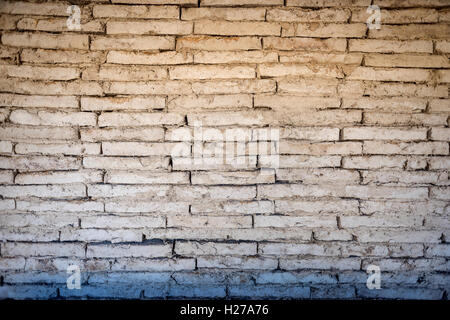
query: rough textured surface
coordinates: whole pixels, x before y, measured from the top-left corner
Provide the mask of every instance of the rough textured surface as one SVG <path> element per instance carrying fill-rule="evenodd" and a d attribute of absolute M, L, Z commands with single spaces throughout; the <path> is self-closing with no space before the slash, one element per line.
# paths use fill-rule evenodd
<path fill-rule="evenodd" d="M 0 1 L 0 95 L 0 296 L 14 298 L 344 298 L 447 299 L 450 289 L 450 208 L 449 157 L 450 2 L 446 0 L 415 1 L 370 0 L 95 0 L 81 4 L 81 30 L 69 30 L 66 24 L 70 4 L 63 1 Z M 218 161 L 226 151 L 216 138 L 227 131 L 243 146 L 233 154 L 235 162 Z M 68 265 L 78 265 L 81 270 L 81 290 L 69 290 L 66 285 Z M 373 3 L 381 7 L 381 29 L 368 29 L 366 8 Z M 366 287 L 368 265 L 381 267 L 381 290 L 371 290 Z M 271 127 L 279 136 L 273 141 L 263 134 Z M 198 147 L 209 156 L 198 162 Z M 194 134 L 201 122 L 203 140 Z M 268 155 L 256 146 L 276 151 Z"/>

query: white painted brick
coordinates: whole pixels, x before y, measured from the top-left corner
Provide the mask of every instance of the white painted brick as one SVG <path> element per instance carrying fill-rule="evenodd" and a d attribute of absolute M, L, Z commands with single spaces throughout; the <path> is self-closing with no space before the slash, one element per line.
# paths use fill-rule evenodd
<path fill-rule="evenodd" d="M 196 255 L 194 256 L 207 255 L 256 255 L 257 248 L 255 243 L 220 243 L 210 242 L 204 243 L 189 241 L 191 242 L 177 242 L 175 245 L 175 253 L 183 256 Z"/>
<path fill-rule="evenodd" d="M 172 247 L 170 244 L 160 245 L 121 245 L 88 245 L 86 253 L 86 257 L 93 257 L 98 258 L 105 257 L 109 258 L 136 257 L 150 258 L 157 257 L 166 257 L 171 256 L 172 251 Z"/>
<path fill-rule="evenodd" d="M 54 184 L 77 183 L 95 183 L 103 181 L 103 176 L 100 171 L 95 171 L 91 170 L 89 171 L 56 171 L 48 172 L 26 173 L 21 173 L 17 174 L 14 180 L 16 184 Z"/>
<path fill-rule="evenodd" d="M 155 170 L 168 169 L 169 163 L 169 158 L 167 157 L 152 156 L 148 157 L 116 157 L 85 156 L 83 159 L 83 167 L 93 169 L 120 170 Z"/>
<path fill-rule="evenodd" d="M 107 201 L 105 204 L 105 211 L 110 212 L 146 212 L 179 213 L 187 213 L 190 206 L 186 203 L 180 202 L 160 202 L 138 201 L 133 202 L 127 201 Z"/>
<path fill-rule="evenodd" d="M 184 122 L 183 116 L 179 114 L 167 113 L 122 113 L 117 112 L 113 113 L 104 113 L 99 116 L 98 122 L 100 127 L 105 127 L 110 126 L 115 127 L 137 125 L 146 126 L 162 124 L 173 125 L 180 124 Z"/>
<path fill-rule="evenodd" d="M 165 220 L 163 217 L 153 216 L 122 216 L 104 215 L 100 216 L 96 215 L 97 216 L 89 216 L 81 218 L 81 227 L 89 229 L 90 228 L 120 229 L 127 228 L 133 229 L 136 228 L 146 228 L 151 227 L 156 228 L 165 226 Z"/>
<path fill-rule="evenodd" d="M 85 257 L 85 249 L 83 244 L 69 243 L 57 243 L 53 244 L 41 243 L 9 243 L 2 246 L 2 254 L 9 257 L 14 256 L 23 256 L 27 257 L 36 256 L 67 257 Z"/>
<path fill-rule="evenodd" d="M 185 184 L 189 183 L 189 174 L 186 172 L 179 172 L 159 173 L 144 171 L 129 172 L 127 171 L 108 171 L 105 176 L 105 182 L 113 184 L 117 183 L 134 184 Z"/>
<path fill-rule="evenodd" d="M 19 200 L 17 203 L 17 209 L 26 211 L 37 212 L 44 212 L 48 211 L 55 212 L 78 212 L 103 211 L 103 203 L 94 201 L 53 201 Z"/>
<path fill-rule="evenodd" d="M 294 260 L 280 259 L 280 268 L 287 270 L 302 270 L 306 269 L 329 270 L 360 270 L 360 259 L 356 258 L 311 258 L 307 259 L 299 260 Z"/>
<path fill-rule="evenodd" d="M 52 108 L 78 108 L 78 102 L 76 96 L 31 96 L 27 95 L 5 94 L 0 94 L 0 99 L 2 106 L 30 107 L 34 107 L 39 108 L 39 107 Z"/>
<path fill-rule="evenodd" d="M 263 258 L 257 258 L 247 257 L 243 258 L 239 257 L 233 257 L 228 256 L 224 257 L 199 257 L 197 260 L 197 264 L 198 268 L 208 268 L 231 269 L 253 269 L 260 270 L 275 269 L 278 263 L 277 259 Z"/>
<path fill-rule="evenodd" d="M 31 125 L 37 126 L 40 125 L 68 126 L 95 126 L 97 122 L 97 117 L 95 114 L 84 112 L 74 112 L 70 113 L 56 112 L 39 111 L 36 113 L 32 113 L 27 111 L 21 110 L 12 111 L 9 118 L 11 122 L 16 124 Z"/>
<path fill-rule="evenodd" d="M 164 129 L 159 127 L 143 128 L 103 128 L 99 129 L 95 128 L 81 128 L 80 130 L 81 140 L 84 141 L 96 142 L 105 141 L 161 141 L 164 137 Z"/>
<path fill-rule="evenodd" d="M 186 227 L 209 228 L 251 228 L 252 224 L 252 219 L 248 216 L 237 217 L 235 216 L 231 217 L 209 216 L 169 216 L 167 222 L 167 227 Z"/>

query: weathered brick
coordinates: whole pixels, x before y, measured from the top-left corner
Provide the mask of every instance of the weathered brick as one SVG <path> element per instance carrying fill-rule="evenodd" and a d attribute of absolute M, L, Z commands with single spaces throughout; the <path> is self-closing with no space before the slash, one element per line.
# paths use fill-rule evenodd
<path fill-rule="evenodd" d="M 217 79 L 240 78 L 245 79 L 251 78 L 255 78 L 255 72 L 254 68 L 245 66 L 236 66 L 220 67 L 204 65 L 200 65 L 198 66 L 184 66 L 170 67 L 169 71 L 169 75 L 170 79 Z"/>
<path fill-rule="evenodd" d="M 247 172 L 194 172 L 191 177 L 192 184 L 200 184 L 204 185 L 217 184 L 226 184 L 241 185 L 250 184 L 273 183 L 275 180 L 274 171 L 268 172 L 264 171 L 264 172 L 253 171 Z"/>
<path fill-rule="evenodd" d="M 75 170 L 81 168 L 81 161 L 74 157 L 56 157 L 34 156 L 16 156 L 12 157 L 0 157 L 0 168 L 5 169 L 16 169 L 26 171 L 58 170 L 59 169 L 64 168 L 68 170 Z"/>
<path fill-rule="evenodd" d="M 213 255 L 219 253 L 222 255 L 255 255 L 257 250 L 256 243 L 219 243 L 211 242 L 203 243 L 190 241 L 188 242 L 177 242 L 175 245 L 175 253 L 186 256 L 193 255 Z"/>
<path fill-rule="evenodd" d="M 138 229 L 137 230 L 129 229 L 114 230 L 106 229 L 99 229 L 95 228 L 91 229 L 66 229 L 61 230 L 60 235 L 61 241 L 72 241 L 95 242 L 109 242 L 113 243 L 130 242 L 140 242 L 142 239 L 142 231 Z M 99 270 L 107 270 L 106 266 L 101 266 Z"/>
<path fill-rule="evenodd" d="M 447 70 L 439 70 L 437 71 L 436 71 L 438 78 L 439 83 L 450 83 L 450 72 Z"/>
<path fill-rule="evenodd" d="M 252 186 L 187 186 L 174 186 L 174 194 L 176 194 L 176 198 L 181 200 L 192 199 L 216 199 L 227 200 L 231 199 L 238 200 L 248 200 L 253 199 L 256 195 L 256 187 Z"/>
<path fill-rule="evenodd" d="M 232 35 L 236 36 L 263 35 L 280 35 L 281 31 L 281 27 L 279 24 L 267 22 L 228 22 L 206 21 L 199 21 L 194 24 L 194 34 L 219 35 Z"/>
<path fill-rule="evenodd" d="M 100 184 L 94 185 L 89 185 L 87 189 L 88 196 L 95 198 L 127 198 L 140 197 L 144 195 L 148 198 L 153 198 L 157 199 L 166 198 L 169 196 L 169 191 L 171 191 L 171 187 L 169 185 L 165 186 L 161 185 L 154 186 L 150 185 L 122 185 Z"/>
<path fill-rule="evenodd" d="M 204 19 L 215 20 L 238 21 L 265 21 L 265 16 L 266 10 L 263 8 L 208 8 L 202 7 L 200 8 L 182 8 L 181 17 L 182 20 L 199 20 Z"/>
<path fill-rule="evenodd" d="M 448 68 L 450 65 L 447 59 L 443 56 L 436 56 L 408 55 L 377 54 L 373 54 L 365 56 L 365 66 L 382 67 L 410 67 L 415 68 L 419 67 L 428 68 Z"/>
<path fill-rule="evenodd" d="M 0 173 L 0 179 L 1 183 L 6 184 L 8 184 L 13 183 L 14 179 L 14 176 L 13 171 L 9 170 L 1 170 Z M 12 203 L 9 201 L 5 202 L 4 201 L 4 205 L 8 206 Z"/>
<path fill-rule="evenodd" d="M 431 79 L 431 74 L 429 70 L 419 69 L 388 69 L 365 67 L 358 67 L 347 75 L 347 79 L 356 80 L 386 81 L 393 81 L 416 82 L 425 82 Z"/>
<path fill-rule="evenodd" d="M 344 216 L 340 218 L 341 227 L 345 228 L 349 228 L 368 227 L 372 228 L 381 227 L 417 227 L 422 225 L 423 218 L 414 216 L 410 217 L 406 216 L 397 217 L 373 216 L 368 217 L 364 216 Z"/>
<path fill-rule="evenodd" d="M 262 216 L 259 215 L 254 217 L 254 223 L 255 227 L 273 227 L 278 228 L 301 227 L 309 228 L 318 227 L 337 227 L 336 222 L 336 218 L 333 216 L 328 216 L 322 215 L 320 220 L 316 220 L 314 216 Z"/>
<path fill-rule="evenodd" d="M 268 37 L 264 37 L 263 40 L 263 45 L 264 49 L 284 50 L 288 51 L 291 50 L 314 51 L 345 51 L 346 47 L 346 40 L 342 39 L 334 39 L 332 38 L 328 39 L 306 38 L 290 38 Z"/>
<path fill-rule="evenodd" d="M 180 124 L 184 122 L 183 116 L 179 114 L 169 113 L 161 113 L 157 112 L 153 113 L 121 113 L 118 112 L 114 113 L 104 113 L 99 116 L 98 123 L 100 127 L 115 127 L 137 125 L 145 126 L 163 124 L 169 125 L 173 125 Z"/>
<path fill-rule="evenodd" d="M 220 216 L 169 216 L 167 219 L 167 227 L 179 227 L 212 228 L 251 228 L 252 224 L 252 218 L 249 216 L 244 216 L 240 217 L 236 216 L 228 216 L 224 217 Z"/>
<path fill-rule="evenodd" d="M 359 53 L 332 53 L 312 52 L 284 51 L 279 53 L 280 57 L 279 58 L 280 62 L 285 63 L 293 62 L 304 63 L 319 63 L 323 64 L 327 63 L 334 64 L 339 64 L 360 65 L 363 59 L 363 55 Z"/>
<path fill-rule="evenodd" d="M 364 90 L 364 94 L 372 96 L 407 96 L 430 97 L 448 97 L 448 91 L 445 86 L 433 86 L 413 84 L 399 83 L 372 83 L 365 86 Z"/>
<path fill-rule="evenodd" d="M 445 141 L 450 141 L 450 128 L 432 128 L 431 131 L 431 138 L 432 140 Z"/>
<path fill-rule="evenodd" d="M 193 30 L 193 24 L 189 22 L 167 21 L 155 21 L 147 22 L 139 21 L 133 22 L 111 21 L 106 23 L 106 34 L 126 34 L 149 35 L 157 34 L 180 35 L 184 35 L 191 34 Z"/>
<path fill-rule="evenodd" d="M 367 229 L 352 230 L 352 233 L 357 237 L 360 242 L 381 242 L 404 243 L 439 243 L 441 234 L 440 232 L 432 231 L 417 231 L 397 229 L 396 230 L 388 229 L 378 229 L 371 228 Z"/>
<path fill-rule="evenodd" d="M 126 128 L 103 128 L 99 129 L 91 128 L 80 128 L 81 141 L 85 141 L 97 142 L 104 141 L 162 141 L 164 137 L 164 129 L 160 127 L 153 127 L 151 128 L 143 128 L 139 129 L 133 128 L 134 129 Z"/>
<path fill-rule="evenodd" d="M 83 80 L 96 81 L 132 81 L 155 80 L 161 80 L 167 78 L 167 68 L 145 66 L 138 69 L 130 67 L 107 66 L 103 66 L 98 69 L 94 68 L 87 69 L 83 71 L 82 78 Z"/>
<path fill-rule="evenodd" d="M 280 144 L 280 154 L 293 154 L 316 155 L 341 155 L 362 154 L 362 147 L 361 143 L 357 142 L 328 142 L 314 143 L 291 141 L 281 141 Z"/>
<path fill-rule="evenodd" d="M 26 143 L 20 143 L 16 144 L 15 149 L 16 154 L 34 154 L 57 155 L 63 154 L 65 155 L 100 154 L 100 144 L 90 143 L 76 143 L 71 142 L 71 143 L 34 144 Z"/>
<path fill-rule="evenodd" d="M 76 51 L 72 50 L 62 50 L 40 49 L 23 49 L 20 56 L 22 62 L 35 63 L 52 64 L 56 63 L 75 64 L 86 64 L 100 62 L 104 62 L 105 58 L 103 52 L 92 52 L 84 50 L 80 50 Z"/>
<path fill-rule="evenodd" d="M 0 153 L 6 153 L 4 154 L 12 153 L 13 149 L 13 146 L 11 142 L 9 141 L 0 141 Z"/>
<path fill-rule="evenodd" d="M 336 78 L 342 78 L 343 76 L 342 72 L 336 67 L 332 66 L 317 66 L 311 67 L 307 65 L 299 64 L 263 64 L 259 66 L 259 70 L 260 76 L 267 77 L 299 76 L 310 75 L 308 76 L 318 75 L 323 77 Z"/>
<path fill-rule="evenodd" d="M 234 257 L 226 256 L 224 257 L 199 257 L 197 260 L 197 264 L 198 268 L 208 268 L 231 269 L 255 269 L 260 270 L 275 269 L 278 263 L 277 259 L 268 258 L 248 257 L 243 258 L 239 257 Z"/>
<path fill-rule="evenodd" d="M 294 155 L 280 155 L 279 158 L 279 168 L 315 168 L 334 167 L 338 167 L 341 162 L 341 156 L 316 156 Z M 261 166 L 268 165 L 272 162 L 271 155 L 267 156 L 261 155 L 259 158 L 259 162 Z"/>
<path fill-rule="evenodd" d="M 28 107 L 37 108 L 41 107 L 50 108 L 78 108 L 78 99 L 74 96 L 38 96 L 34 95 L 30 96 L 28 95 L 6 94 L 0 94 L 0 102 L 2 106 Z"/>
<path fill-rule="evenodd" d="M 95 5 L 93 8 L 93 16 L 96 18 L 127 18 L 150 19 L 177 19 L 179 16 L 179 10 L 177 6 L 152 6 L 138 5 L 134 6 L 120 5 Z"/>
<path fill-rule="evenodd" d="M 356 258 L 309 258 L 307 259 L 298 260 L 290 259 L 280 259 L 280 267 L 285 270 L 301 270 L 306 269 L 329 270 L 360 270 L 360 259 Z"/>
<path fill-rule="evenodd" d="M 165 99 L 161 97 L 133 98 L 134 97 L 116 97 L 112 98 L 108 97 L 104 98 L 82 97 L 81 100 L 81 109 L 84 111 L 95 111 L 118 110 L 140 110 L 163 109 L 165 106 Z"/>
<path fill-rule="evenodd" d="M 429 102 L 429 106 L 430 112 L 435 113 L 433 112 L 439 113 L 437 112 L 449 113 L 450 111 L 450 99 L 434 99 Z"/>
<path fill-rule="evenodd" d="M 102 258 L 103 257 L 110 258 L 114 258 L 131 257 L 136 258 L 140 257 L 145 258 L 162 257 L 166 257 L 171 256 L 172 248 L 171 244 L 159 245 L 118 245 L 88 245 L 86 255 L 88 257 Z"/>
<path fill-rule="evenodd" d="M 226 94 L 249 93 L 264 93 L 275 92 L 276 88 L 276 84 L 274 80 L 267 79 L 263 79 L 247 80 L 243 79 L 241 80 L 230 80 L 210 81 L 196 82 L 192 83 L 192 91 L 196 94 Z"/>
<path fill-rule="evenodd" d="M 364 113 L 364 123 L 372 125 L 393 126 L 440 126 L 445 125 L 447 121 L 447 117 L 442 115 L 434 114 L 428 114 L 420 113 L 412 114 L 384 113 L 370 112 L 368 113 Z"/>
<path fill-rule="evenodd" d="M 20 210 L 35 212 L 44 212 L 48 211 L 53 212 L 78 212 L 82 211 L 87 212 L 103 212 L 103 203 L 94 201 L 88 201 L 84 202 L 78 201 L 36 201 L 32 201 L 24 200 L 17 202 L 17 208 Z"/>
<path fill-rule="evenodd" d="M 105 92 L 109 94 L 119 94 L 132 95 L 137 94 L 154 95 L 177 94 L 188 94 L 192 93 L 192 89 L 190 84 L 188 83 L 177 81 L 154 81 L 150 82 L 111 82 L 105 86 Z"/>
<path fill-rule="evenodd" d="M 404 129 L 388 128 L 366 127 L 355 127 L 353 128 L 343 128 L 343 139 L 346 140 L 402 140 L 406 141 L 413 140 L 427 140 L 427 129 Z"/>
<path fill-rule="evenodd" d="M 100 171 L 80 171 L 76 172 L 66 171 L 56 171 L 58 172 L 30 173 L 21 173 L 15 176 L 15 184 L 54 184 L 77 183 L 94 183 L 103 181 L 102 175 Z"/>
<path fill-rule="evenodd" d="M 73 80 L 79 78 L 80 74 L 79 70 L 75 68 L 51 67 L 39 67 L 24 65 L 19 66 L 11 65 L 4 65 L 0 67 L 0 71 L 5 75 L 15 78 L 24 78 L 40 80 Z"/>
<path fill-rule="evenodd" d="M 406 25 L 384 25 L 383 28 L 370 30 L 368 34 L 369 38 L 375 38 L 398 39 L 402 40 L 415 39 L 444 39 L 447 37 L 444 35 L 450 33 L 450 27 L 446 24 L 408 24 Z"/>
<path fill-rule="evenodd" d="M 425 53 L 433 53 L 433 42 L 428 40 L 413 40 L 409 41 L 387 40 L 363 39 L 350 39 L 349 42 L 349 50 L 352 51 L 368 52 L 397 53 L 406 53 L 410 52 Z"/>
<path fill-rule="evenodd" d="M 142 156 L 165 155 L 169 155 L 173 152 L 178 154 L 176 155 L 189 155 L 191 147 L 190 144 L 184 143 L 156 143 L 134 142 L 103 142 L 102 145 L 103 154 L 108 155 L 127 155 Z"/>
<path fill-rule="evenodd" d="M 319 23 L 298 23 L 295 29 L 295 35 L 301 37 L 308 37 L 331 38 L 329 37 L 344 38 L 346 37 L 351 38 L 361 38 L 366 35 L 367 26 L 361 23 L 359 24 L 337 24 L 329 23 L 325 24 Z"/>
<path fill-rule="evenodd" d="M 25 47 L 49 49 L 55 48 L 56 49 L 89 49 L 89 37 L 86 35 L 79 35 L 63 34 L 59 35 L 42 33 L 37 34 L 35 33 L 4 33 L 2 36 L 2 43 L 5 45 L 21 47 Z"/>
<path fill-rule="evenodd" d="M 430 189 L 430 194 L 431 198 L 444 200 L 448 200 L 450 195 L 450 188 L 446 187 L 433 187 L 431 188 Z"/>
<path fill-rule="evenodd" d="M 331 0 L 319 0 L 321 1 L 313 0 L 287 0 L 286 3 L 287 6 L 311 7 L 323 7 L 321 6 L 330 7 L 366 7 L 370 5 L 370 0 L 339 0 L 335 1 Z"/>
<path fill-rule="evenodd" d="M 169 50 L 174 49 L 175 45 L 175 40 L 173 37 L 155 36 L 148 36 L 120 37 L 112 38 L 106 37 L 98 36 L 91 39 L 90 50 L 123 50 L 127 51 L 150 50 Z"/>
<path fill-rule="evenodd" d="M 173 51 L 167 51 L 154 53 L 152 52 L 138 52 L 116 51 L 109 51 L 107 55 L 107 62 L 117 64 L 126 64 L 159 65 L 163 65 L 182 64 L 193 63 L 193 55 L 190 53 L 184 53 Z"/>
<path fill-rule="evenodd" d="M 417 154 L 427 154 L 448 155 L 449 151 L 448 143 L 436 142 L 402 142 L 396 143 L 392 142 L 366 141 L 363 146 L 363 152 L 367 154 L 410 154 L 408 155 Z"/>
<path fill-rule="evenodd" d="M 202 63 L 206 64 L 241 63 L 261 63 L 278 62 L 278 54 L 274 52 L 253 51 L 243 52 L 226 52 L 200 52 L 194 55 L 194 62 L 202 64 Z"/>
<path fill-rule="evenodd" d="M 191 207 L 191 212 L 196 213 L 200 213 L 219 214 L 222 212 L 229 214 L 235 215 L 257 213 L 272 213 L 274 210 L 274 204 L 270 201 L 238 201 L 230 200 L 223 202 L 209 202 L 205 203 L 201 202 L 192 204 Z"/>
<path fill-rule="evenodd" d="M 114 184 L 114 183 L 137 184 L 184 184 L 189 183 L 189 174 L 186 172 L 157 173 L 151 172 L 141 171 L 137 172 L 115 171 L 109 171 L 105 176 L 105 182 Z"/>
<path fill-rule="evenodd" d="M 346 22 L 350 17 L 350 12 L 347 10 L 341 10 L 327 9 L 313 10 L 291 9 L 288 10 L 284 9 L 275 8 L 267 10 L 267 21 L 299 22 L 320 22 L 324 21 L 331 22 Z"/>
<path fill-rule="evenodd" d="M 249 6 L 260 5 L 259 1 L 255 0 L 204 0 L 202 4 L 204 6 Z M 283 5 L 283 1 L 281 0 L 268 0 L 264 2 L 264 5 L 268 6 L 277 5 Z"/>
<path fill-rule="evenodd" d="M 276 177 L 277 181 L 301 181 L 308 184 L 323 183 L 358 183 L 360 178 L 359 173 L 347 170 L 331 169 L 276 169 Z"/>
<path fill-rule="evenodd" d="M 4 81 L 0 79 L 0 87 L 3 91 L 8 92 L 21 94 L 42 95 L 59 95 L 63 96 L 84 95 L 103 95 L 103 90 L 99 83 L 91 81 L 79 81 L 59 82 L 37 81 L 28 80 L 10 79 Z"/>
<path fill-rule="evenodd" d="M 32 113 L 27 111 L 21 110 L 16 110 L 11 113 L 9 118 L 11 122 L 17 124 L 32 125 L 36 126 L 41 125 L 70 126 L 95 126 L 97 122 L 97 118 L 95 114 L 84 112 L 74 112 L 70 113 L 56 112 L 39 111 L 36 113 Z"/>
<path fill-rule="evenodd" d="M 27 18 L 22 18 L 17 23 L 17 30 L 25 30 L 55 32 L 63 32 L 67 30 L 67 18 L 47 18 L 43 19 Z M 83 31 L 88 32 L 103 32 L 104 30 L 103 26 L 100 22 L 96 20 L 92 20 L 85 23 L 80 23 L 80 27 Z"/>
<path fill-rule="evenodd" d="M 278 91 L 284 93 L 296 94 L 308 96 L 312 93 L 310 92 L 313 91 L 315 95 L 333 95 L 337 93 L 337 82 L 332 80 L 328 81 L 322 80 L 309 80 L 302 79 L 298 80 L 282 80 L 278 81 Z"/>
<path fill-rule="evenodd" d="M 215 95 L 178 96 L 174 98 L 169 98 L 168 105 L 169 112 L 177 110 L 187 110 L 192 111 L 197 110 L 220 109 L 253 108 L 253 101 L 250 95 L 242 95 Z"/>
<path fill-rule="evenodd" d="M 334 109 L 340 107 L 340 99 L 324 97 L 308 97 L 288 95 L 258 95 L 254 97 L 254 107 L 268 107 L 276 111 L 281 112 L 290 112 L 303 110 L 308 111 L 312 109 Z"/>
<path fill-rule="evenodd" d="M 58 185 L 41 185 L 37 186 L 29 185 L 22 185 L 0 186 L 0 194 L 5 197 L 31 197 L 54 198 L 77 197 L 82 197 L 86 195 L 86 191 L 83 185 L 77 184 L 64 186 Z"/>
<path fill-rule="evenodd" d="M 205 50 L 208 51 L 223 50 L 227 51 L 234 50 L 244 50 L 261 49 L 261 40 L 256 37 L 221 37 L 199 36 L 189 36 L 187 37 L 181 37 L 177 38 L 176 45 L 176 50 L 187 49 Z"/>
<path fill-rule="evenodd" d="M 189 206 L 185 203 L 179 202 L 153 202 L 145 201 L 147 202 L 137 201 L 133 202 L 121 201 L 111 201 L 105 203 L 105 211 L 114 212 L 147 212 L 170 213 L 188 213 Z"/>
<path fill-rule="evenodd" d="M 197 4 L 196 0 L 111 0 L 112 3 L 135 4 L 147 4 L 164 5 L 168 4 L 169 5 L 197 5 Z"/>
<path fill-rule="evenodd" d="M 418 9 L 414 8 L 414 9 L 383 10 L 380 11 L 382 18 L 383 23 L 390 24 L 396 24 L 419 23 L 433 23 L 438 22 L 438 12 L 434 9 Z M 351 21 L 354 22 L 366 22 L 371 14 L 366 11 L 366 9 L 359 9 L 352 12 Z"/>
<path fill-rule="evenodd" d="M 450 41 L 436 41 L 436 46 L 435 48 L 437 52 L 448 53 L 450 52 Z"/>
<path fill-rule="evenodd" d="M 37 256 L 68 257 L 83 257 L 85 256 L 83 244 L 68 243 L 64 243 L 54 244 L 50 245 L 46 243 L 8 243 L 2 247 L 2 253 L 6 256 L 24 256 L 28 257 Z"/>

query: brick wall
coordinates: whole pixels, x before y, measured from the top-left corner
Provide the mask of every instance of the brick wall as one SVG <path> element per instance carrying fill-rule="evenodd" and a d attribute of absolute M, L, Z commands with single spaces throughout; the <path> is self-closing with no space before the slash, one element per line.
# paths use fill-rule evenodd
<path fill-rule="evenodd" d="M 184 297 L 329 298 L 403 298 L 446 299 L 450 288 L 450 217 L 449 158 L 450 6 L 449 0 L 98 0 L 78 1 L 82 28 L 76 28 L 77 10 L 65 2 L 1 1 L 0 155 L 0 296 L 19 298 L 167 298 Z M 81 290 L 66 288 L 67 266 L 76 264 L 81 270 Z M 381 289 L 369 290 L 366 285 L 368 265 L 381 268 Z M 220 140 L 232 132 L 237 150 L 227 150 Z M 381 28 L 372 28 L 376 22 L 368 5 L 380 6 Z M 264 134 L 276 131 L 275 140 Z"/>

